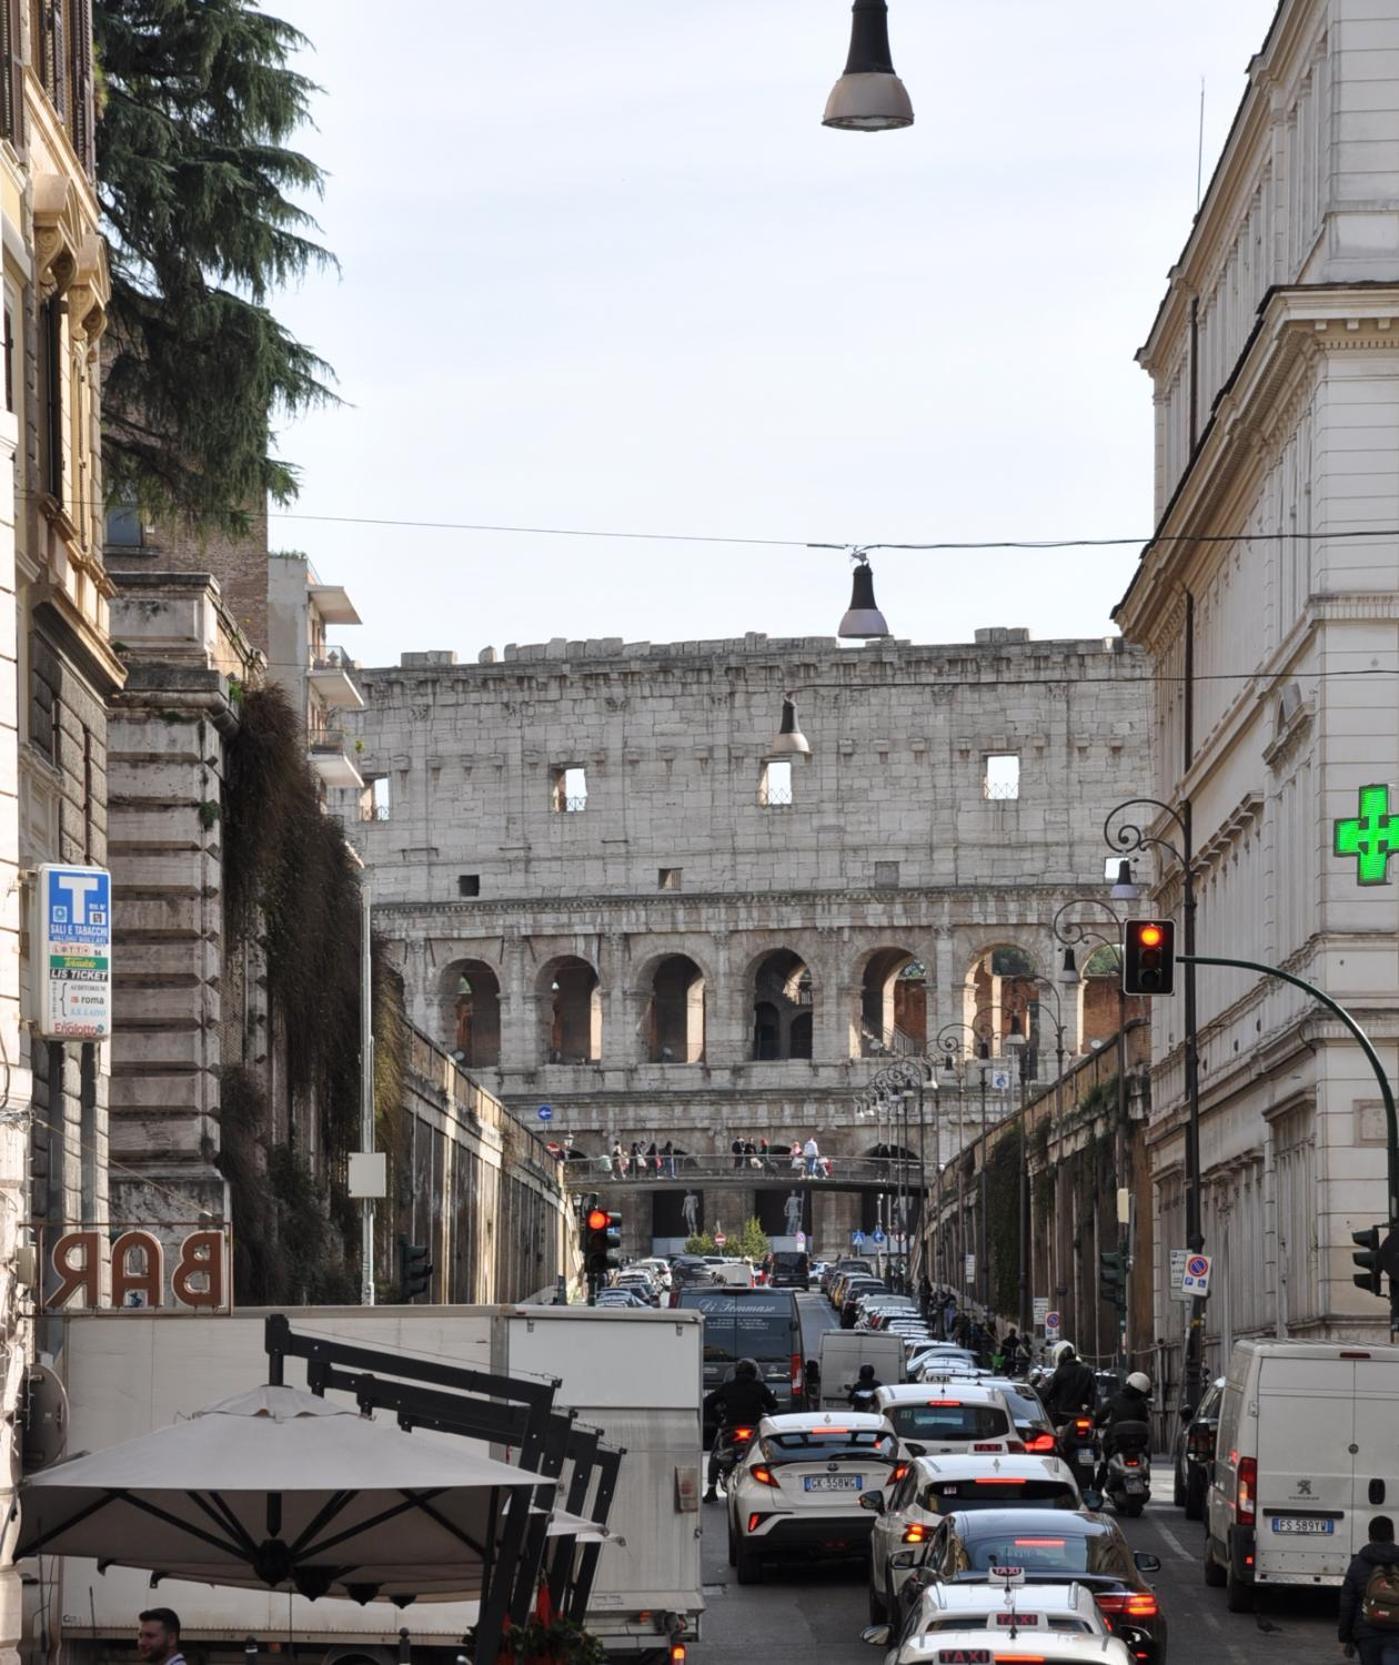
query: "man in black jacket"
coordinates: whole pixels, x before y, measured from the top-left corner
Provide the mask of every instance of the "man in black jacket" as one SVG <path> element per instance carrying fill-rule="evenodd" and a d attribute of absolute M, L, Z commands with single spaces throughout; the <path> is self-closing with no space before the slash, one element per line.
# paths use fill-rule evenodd
<path fill-rule="evenodd" d="M 1060 1353 L 1056 1366 L 1043 1395 L 1043 1402 L 1056 1425 L 1080 1413 L 1092 1410 L 1095 1402 L 1095 1380 L 1092 1370 L 1078 1359 L 1072 1347 L 1065 1345 Z"/>
<path fill-rule="evenodd" d="M 1372 1518 L 1369 1527 L 1369 1540 L 1352 1559 L 1343 1583 L 1340 1601 L 1338 1634 L 1348 1657 L 1358 1650 L 1361 1665 L 1399 1665 L 1399 1629 L 1378 1630 L 1365 1619 L 1362 1608 L 1367 1586 L 1376 1568 L 1381 1566 L 1399 1568 L 1399 1549 L 1395 1543 L 1395 1527 L 1391 1517 L 1381 1515 Z"/>

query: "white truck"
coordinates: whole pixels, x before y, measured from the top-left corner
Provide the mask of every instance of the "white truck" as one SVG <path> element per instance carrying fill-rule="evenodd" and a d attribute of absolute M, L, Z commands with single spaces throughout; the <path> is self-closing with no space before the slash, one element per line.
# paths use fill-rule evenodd
<path fill-rule="evenodd" d="M 686 1641 L 699 1635 L 701 1609 L 700 1404 L 702 1321 L 694 1312 L 600 1311 L 577 1307 L 407 1307 L 283 1309 L 294 1331 L 506 1374 L 562 1378 L 556 1403 L 625 1451 L 608 1525 L 615 1538 L 601 1549 L 586 1624 L 614 1657 L 648 1665 L 668 1658 L 667 1614 L 683 1620 Z M 148 1574 L 67 1558 L 57 1580 L 49 1567 L 37 1588 L 49 1594 L 48 1635 L 70 1661 L 111 1658 L 111 1643 L 130 1644 L 138 1612 L 153 1605 L 172 1606 L 182 1619 L 184 1641 L 197 1644 L 211 1665 L 244 1660 L 247 1638 L 317 1665 L 394 1665 L 405 1628 L 413 1661 L 454 1665 L 477 1612 L 476 1602 L 419 1602 L 408 1607 L 255 1593 L 164 1579 L 153 1592 Z M 267 1378 L 263 1310 L 248 1309 L 221 1318 L 138 1311 L 72 1313 L 57 1321 L 62 1342 L 54 1360 L 69 1397 L 68 1453 L 97 1450 L 154 1430 Z M 287 1362 L 287 1384 L 305 1386 L 304 1365 Z"/>

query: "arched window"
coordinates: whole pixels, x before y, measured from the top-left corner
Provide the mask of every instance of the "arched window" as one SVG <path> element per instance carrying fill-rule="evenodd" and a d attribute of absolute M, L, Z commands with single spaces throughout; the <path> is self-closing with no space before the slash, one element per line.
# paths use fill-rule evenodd
<path fill-rule="evenodd" d="M 791 950 L 777 950 L 765 957 L 757 967 L 754 982 L 752 1058 L 757 1062 L 812 1058 L 814 1005 L 811 975 L 804 961 Z"/>
<path fill-rule="evenodd" d="M 645 1020 L 647 1051 L 650 1062 L 660 1063 L 697 1063 L 703 1061 L 705 1053 L 705 982 L 703 972 L 694 961 L 683 955 L 671 955 L 661 960 L 655 969 Z"/>
<path fill-rule="evenodd" d="M 582 1064 L 600 1062 L 602 1054 L 602 1007 L 598 973 L 582 958 L 567 956 L 549 963 L 540 974 L 538 992 L 542 1050 L 546 1062 L 558 1064 Z"/>
<path fill-rule="evenodd" d="M 500 990 L 498 978 L 490 966 L 479 960 L 453 961 L 444 972 L 442 984 L 442 1035 L 447 1049 L 465 1070 L 498 1067 L 500 1060 Z"/>
<path fill-rule="evenodd" d="M 891 947 L 878 950 L 868 958 L 862 978 L 859 1047 L 859 1056 L 873 1056 L 923 1053 L 927 1039 L 926 973 L 923 964 L 905 948 Z"/>

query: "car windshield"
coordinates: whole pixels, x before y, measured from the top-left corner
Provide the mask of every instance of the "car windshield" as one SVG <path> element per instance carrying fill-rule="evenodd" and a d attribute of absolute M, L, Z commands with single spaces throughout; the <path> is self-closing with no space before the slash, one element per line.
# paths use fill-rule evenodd
<path fill-rule="evenodd" d="M 1046 1571 L 1127 1576 L 1123 1553 L 1112 1536 L 1106 1533 L 1087 1535 L 1028 1530 L 1008 1532 L 1003 1530 L 984 1536 L 969 1534 L 963 1543 L 972 1570 L 985 1572 L 994 1566 L 1018 1566 L 1030 1571 Z"/>
<path fill-rule="evenodd" d="M 843 1426 L 825 1426 L 808 1429 L 790 1430 L 770 1435 L 763 1442 L 764 1453 L 770 1462 L 824 1461 L 844 1459 L 881 1460 L 892 1464 L 897 1454 L 896 1443 L 887 1432 L 877 1429 L 850 1429 Z"/>
<path fill-rule="evenodd" d="M 965 1404 L 954 1401 L 931 1400 L 919 1403 L 892 1404 L 884 1413 L 898 1434 L 907 1440 L 962 1440 L 971 1441 L 1004 1437 L 1009 1432 L 1006 1412 L 998 1406 L 986 1404 Z"/>
<path fill-rule="evenodd" d="M 920 1506 L 929 1512 L 946 1513 L 1010 1507 L 1077 1509 L 1082 1503 L 1076 1487 L 1069 1483 L 1050 1479 L 1027 1479 L 992 1476 L 988 1475 L 948 1482 L 935 1482 L 925 1487 L 920 1496 Z"/>

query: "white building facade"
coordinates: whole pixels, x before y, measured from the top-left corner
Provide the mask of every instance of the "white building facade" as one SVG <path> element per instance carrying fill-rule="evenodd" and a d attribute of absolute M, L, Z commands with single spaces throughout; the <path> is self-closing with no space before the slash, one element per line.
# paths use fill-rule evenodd
<path fill-rule="evenodd" d="M 1399 0 L 1284 0 L 1276 15 L 1202 207 L 1140 358 L 1155 383 L 1157 532 L 1116 615 L 1127 639 L 1149 651 L 1157 671 L 1153 710 L 1154 797 L 1192 807 L 1200 951 L 1272 964 L 1321 985 L 1368 1028 L 1393 1079 L 1399 1024 L 1399 897 L 1394 884 L 1358 885 L 1356 859 L 1333 854 L 1335 822 L 1356 815 L 1361 786 L 1399 781 L 1399 83 Z M 1376 1079 L 1346 1030 L 1299 990 L 1248 972 L 1201 968 L 1199 1014 L 1203 1234 L 1216 1263 L 1206 1322 L 1206 1362 L 1212 1371 L 1242 1335 L 1381 1337 L 1386 1307 L 1352 1284 L 1352 1232 L 1385 1219 L 1386 1136 Z M 1183 1306 L 1169 1299 L 1165 1253 L 1185 1246 L 1185 1095 L 1182 1005 L 1179 995 L 1153 1013 L 1157 1314 L 1167 1386 L 1179 1380 Z M 1154 907 L 1181 912 L 1179 869 L 1167 858 L 1157 865 Z M 1166 816 L 1152 830 L 1175 838 Z"/>

